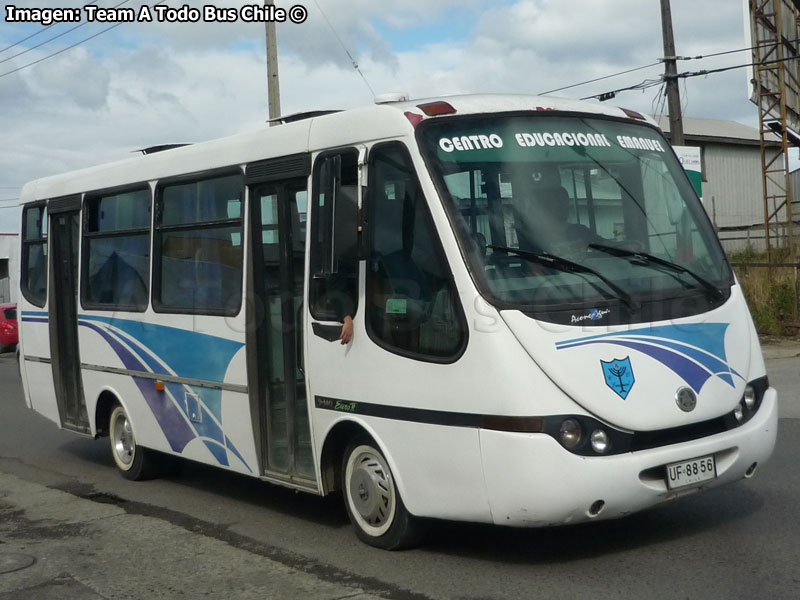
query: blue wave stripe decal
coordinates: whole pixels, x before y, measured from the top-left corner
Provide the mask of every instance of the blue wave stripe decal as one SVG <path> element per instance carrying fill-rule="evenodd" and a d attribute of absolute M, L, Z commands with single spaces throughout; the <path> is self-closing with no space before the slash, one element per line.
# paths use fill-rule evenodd
<path fill-rule="evenodd" d="M 702 349 L 722 360 L 726 361 L 724 342 L 725 334 L 729 325 L 728 323 L 701 323 L 699 324 L 668 325 L 649 327 L 590 336 L 560 342 L 556 342 L 556 347 L 561 348 L 579 342 L 633 336 L 643 336 L 649 338 L 659 338 L 679 342 Z"/>
<path fill-rule="evenodd" d="M 206 401 L 205 397 L 209 391 L 213 392 L 217 392 L 217 396 L 221 397 L 221 391 L 217 390 L 210 390 L 198 388 L 194 386 L 185 386 L 182 384 L 169 382 L 164 384 L 180 406 L 182 411 L 186 413 L 187 409 L 185 402 L 186 394 L 187 390 L 197 395 L 201 402 L 200 409 L 202 412 L 202 422 L 198 423 L 193 421 L 192 425 L 200 437 L 210 438 L 222 444 L 224 441 L 224 435 L 221 428 L 212 417 L 207 407 L 204 405 Z"/>
<path fill-rule="evenodd" d="M 252 471 L 242 455 L 234 445 L 227 435 L 225 437 L 225 445 L 227 446 L 228 450 L 232 452 L 252 474 Z"/>
<path fill-rule="evenodd" d="M 678 375 L 698 393 L 705 383 L 713 374 L 689 359 L 670 350 L 656 346 L 620 340 L 615 340 L 612 344 L 637 350 L 659 361 Z M 605 343 L 600 341 L 589 341 L 579 345 L 587 345 Z"/>
<path fill-rule="evenodd" d="M 740 374 L 733 369 L 725 362 L 696 347 L 666 341 L 643 338 L 633 339 L 630 341 L 642 341 L 649 344 L 658 345 L 672 349 L 680 353 L 685 354 L 704 366 L 717 376 L 723 376 L 720 374 L 732 374 L 742 379 L 744 379 Z M 731 378 L 731 386 L 733 384 Z"/>
<path fill-rule="evenodd" d="M 222 411 L 222 391 L 174 383 L 165 384 L 171 395 L 155 390 L 152 379 L 132 377 L 173 450 L 181 454 L 189 442 L 198 437 L 211 439 L 202 439 L 206 446 L 221 465 L 230 466 L 227 452 L 231 452 L 252 473 L 250 466 L 219 424 Z M 196 350 L 212 344 L 230 357 L 226 362 L 207 369 L 204 376 L 192 378 L 221 383 L 233 356 L 244 344 L 205 334 L 186 331 L 181 329 L 111 317 L 79 315 L 78 325 L 96 332 L 108 343 L 128 370 L 191 378 L 191 371 L 172 371 L 149 353 L 146 347 L 139 342 L 134 332 L 142 333 L 146 329 L 151 331 L 141 337 L 146 339 L 181 332 L 182 343 L 191 338 L 196 338 L 196 345 L 189 345 Z M 200 409 L 203 413 L 203 423 L 189 424 L 186 408 L 180 400 L 187 390 L 192 390 L 201 400 Z M 49 316 L 46 311 L 22 311 L 22 321 L 29 323 L 49 323 Z M 137 352 L 138 357 L 115 338 L 116 335 Z M 219 360 L 221 352 L 208 352 L 207 357 Z M 172 361 L 181 365 L 183 359 Z M 181 346 L 180 353 L 186 347 Z"/>
<path fill-rule="evenodd" d="M 188 411 L 184 401 L 187 390 L 196 394 L 203 404 L 199 407 L 203 415 L 201 423 L 192 422 L 191 425 L 199 437 L 212 439 L 221 444 L 227 439 L 220 425 L 213 419 L 212 414 L 219 420 L 221 416 L 221 390 L 211 389 L 171 382 L 167 382 L 166 386 L 181 411 L 189 418 Z M 121 334 L 117 334 L 138 351 L 142 359 L 145 360 L 153 373 L 170 374 L 166 368 L 151 356 L 135 341 Z M 232 444 L 230 448 L 248 470 L 252 472 L 249 466 Z M 224 465 L 229 463 L 226 455 L 224 461 L 218 461 Z M 211 409 L 216 406 L 216 411 Z M 215 452 L 215 457 L 219 458 Z"/>
<path fill-rule="evenodd" d="M 210 438 L 216 441 L 222 446 L 226 445 L 242 463 L 248 471 L 253 472 L 238 450 L 224 433 L 218 422 L 221 418 L 221 399 L 222 391 L 213 389 L 190 386 L 178 383 L 170 382 L 165 384 L 170 394 L 174 400 L 173 405 L 189 420 L 188 409 L 185 405 L 185 395 L 187 390 L 194 392 L 200 399 L 202 403 L 199 407 L 203 414 L 202 423 L 193 422 L 189 425 L 195 433 L 195 437 Z M 150 372 L 156 374 L 173 375 L 167 368 L 148 353 L 145 348 L 134 339 L 117 331 L 113 332 L 136 350 L 141 360 L 145 361 Z M 229 466 L 228 456 L 224 455 L 224 460 L 220 460 L 218 452 L 211 452 L 222 465 Z M 99 332 L 98 325 L 86 323 L 85 325 Z M 216 407 L 216 414 L 210 409 L 209 404 Z M 168 432 L 164 430 L 165 435 L 169 438 Z"/>
<path fill-rule="evenodd" d="M 108 317 L 81 315 L 82 319 L 104 323 L 129 335 L 158 356 L 180 377 L 217 382 L 222 382 L 228 367 L 233 357 L 244 345 L 243 343 L 216 336 L 133 320 Z"/>
<path fill-rule="evenodd" d="M 156 391 L 152 380 L 133 376 L 133 378 L 162 429 L 173 451 L 180 453 L 190 441 L 197 437 L 194 431 L 188 424 L 183 415 L 165 393 Z M 145 365 L 117 340 L 99 326 L 92 323 L 80 322 L 79 325 L 93 330 L 103 337 L 119 357 L 127 369 L 137 371 L 147 371 Z"/>
<path fill-rule="evenodd" d="M 724 344 L 728 323 L 702 323 L 693 324 L 657 326 L 597 335 L 556 342 L 556 348 L 560 350 L 593 344 L 609 344 L 634 349 L 655 359 L 680 376 L 697 394 L 709 378 L 717 376 L 731 386 L 736 387 L 732 375 L 744 378 L 728 364 Z"/>
<path fill-rule="evenodd" d="M 204 439 L 203 441 L 206 446 L 209 450 L 221 464 L 225 466 L 229 466 L 227 451 L 225 447 L 214 441 Z"/>

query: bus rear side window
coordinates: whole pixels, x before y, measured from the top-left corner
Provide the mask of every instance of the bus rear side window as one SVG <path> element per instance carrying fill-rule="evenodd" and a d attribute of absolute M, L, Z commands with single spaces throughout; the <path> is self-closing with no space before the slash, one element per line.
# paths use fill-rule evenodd
<path fill-rule="evenodd" d="M 150 270 L 150 231 L 151 193 L 149 188 L 87 198 L 85 202 L 84 247 L 82 290 L 82 303 L 85 308 L 104 309 L 125 309 L 143 311 L 148 306 Z"/>
<path fill-rule="evenodd" d="M 154 308 L 160 312 L 220 315 L 233 316 L 239 312 L 242 296 L 242 222 L 243 178 L 241 173 L 213 178 L 160 186 L 157 192 L 158 206 L 155 242 Z"/>
<path fill-rule="evenodd" d="M 39 307 L 44 307 L 47 296 L 47 209 L 45 204 L 39 204 L 24 208 L 23 217 L 23 230 L 21 266 L 21 287 L 23 294 L 28 301 Z"/>

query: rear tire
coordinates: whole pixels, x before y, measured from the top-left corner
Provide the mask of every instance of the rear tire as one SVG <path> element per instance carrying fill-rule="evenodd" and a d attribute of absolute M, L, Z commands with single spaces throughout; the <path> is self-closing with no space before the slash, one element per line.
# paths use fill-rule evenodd
<path fill-rule="evenodd" d="M 137 445 L 133 432 L 130 419 L 122 406 L 116 404 L 109 419 L 109 437 L 112 456 L 119 471 L 124 478 L 135 481 L 150 479 L 156 475 L 156 463 L 154 453 L 150 450 Z"/>
<path fill-rule="evenodd" d="M 386 550 L 398 550 L 410 548 L 418 544 L 424 535 L 424 529 L 421 521 L 408 512 L 396 487 L 392 473 L 384 457 L 371 440 L 362 438 L 352 441 L 345 450 L 341 472 L 342 481 L 341 486 L 348 515 L 358 538 L 369 545 Z"/>

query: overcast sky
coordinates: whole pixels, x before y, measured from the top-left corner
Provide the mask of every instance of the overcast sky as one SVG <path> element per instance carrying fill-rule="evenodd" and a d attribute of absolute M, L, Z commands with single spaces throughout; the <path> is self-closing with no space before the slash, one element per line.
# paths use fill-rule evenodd
<path fill-rule="evenodd" d="M 90 23 L 68 32 L 75 24 L 50 25 L 10 23 L 0 18 L 0 231 L 16 230 L 15 199 L 26 180 L 129 157 L 136 149 L 163 143 L 197 142 L 263 126 L 267 114 L 264 27 L 263 23 L 126 23 L 30 67 L 25 66 L 107 29 L 110 24 Z M 298 0 L 309 12 L 304 24 L 278 24 L 281 101 L 284 114 L 322 108 L 349 108 L 371 103 L 372 95 L 336 37 L 349 49 L 375 93 L 402 91 L 416 98 L 463 93 L 506 92 L 535 94 L 657 62 L 663 54 L 659 0 L 403 0 Z M 671 0 L 678 55 L 703 55 L 745 47 L 742 0 Z M 686 116 L 735 120 L 755 127 L 758 111 L 747 99 L 745 70 L 684 80 L 682 100 Z M 664 67 L 660 65 L 597 83 L 565 90 L 553 95 L 580 98 L 658 78 Z M 646 90 L 620 93 L 612 103 L 652 114 L 665 112 L 659 85 Z M 681 72 L 747 63 L 750 55 L 743 53 L 678 63 Z M 81 0 L 13 0 L 14 6 L 32 8 L 83 7 Z M 98 7 L 140 7 L 141 0 L 97 0 Z M 167 0 L 166 5 L 201 7 L 212 0 Z M 236 7 L 261 1 L 216 0 L 217 7 Z M 276 0 L 277 7 L 290 8 L 292 1 Z M 317 2 L 335 29 L 335 35 L 319 10 Z"/>

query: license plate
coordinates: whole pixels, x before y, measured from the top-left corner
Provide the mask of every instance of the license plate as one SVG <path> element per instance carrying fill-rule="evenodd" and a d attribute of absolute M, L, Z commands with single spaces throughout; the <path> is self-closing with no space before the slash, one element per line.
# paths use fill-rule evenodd
<path fill-rule="evenodd" d="M 668 464 L 666 467 L 666 481 L 669 489 L 675 489 L 707 481 L 716 478 L 716 469 L 714 455 L 710 455 L 685 461 Z"/>

